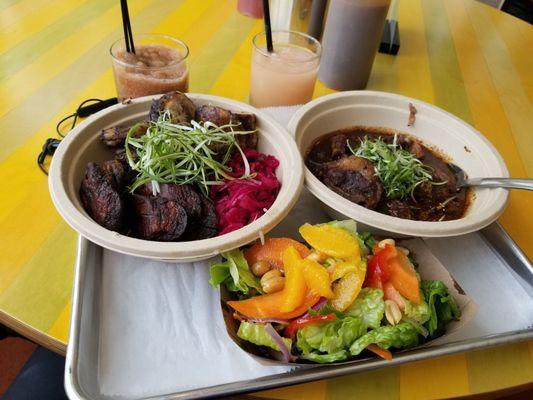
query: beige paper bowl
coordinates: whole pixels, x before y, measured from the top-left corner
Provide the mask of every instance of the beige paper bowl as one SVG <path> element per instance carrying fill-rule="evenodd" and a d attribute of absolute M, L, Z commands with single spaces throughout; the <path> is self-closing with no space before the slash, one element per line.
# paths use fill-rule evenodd
<path fill-rule="evenodd" d="M 413 135 L 450 157 L 452 162 L 461 167 L 469 177 L 508 177 L 508 172 L 503 160 L 492 144 L 478 131 L 453 115 L 427 103 L 395 94 L 371 91 L 352 91 L 337 93 L 319 98 L 307 104 L 297 111 L 289 123 L 288 129 L 294 133 L 297 145 L 303 158 L 314 140 L 324 134 L 340 129 L 358 125 L 384 127 Z M 334 218 L 351 218 L 358 222 L 361 230 L 368 230 L 378 234 L 387 234 L 396 236 L 443 237 L 464 234 L 481 229 L 497 219 L 504 210 L 508 196 L 507 190 L 498 188 L 484 189 L 473 189 L 474 194 L 471 204 L 464 217 L 458 220 L 438 222 L 416 221 L 402 219 L 375 212 L 353 203 L 332 191 L 304 167 L 305 184 L 312 194 L 323 203 L 328 213 Z M 418 111 L 415 124 L 411 127 L 407 126 L 410 102 L 414 104 Z"/>
<path fill-rule="evenodd" d="M 280 163 L 276 173 L 282 185 L 277 198 L 272 206 L 264 215 L 248 225 L 236 231 L 217 237 L 202 240 L 183 242 L 163 242 L 143 240 L 125 236 L 101 227 L 84 211 L 79 195 L 80 183 L 84 175 L 86 164 L 90 161 L 100 162 L 113 157 L 111 152 L 100 140 L 100 131 L 104 128 L 119 124 L 133 123 L 147 118 L 152 99 L 160 96 L 152 96 L 136 99 L 127 105 L 119 104 L 104 110 L 92 116 L 79 125 L 62 141 L 53 158 L 49 176 L 49 188 L 55 207 L 68 224 L 86 238 L 103 247 L 122 253 L 146 258 L 179 261 L 194 261 L 208 258 L 225 251 L 233 249 L 255 240 L 268 232 L 284 218 L 295 203 L 301 190 L 303 179 L 303 169 L 299 152 L 288 132 L 269 116 L 260 110 L 239 102 L 215 96 L 196 94 L 187 94 L 197 105 L 209 104 L 236 111 L 256 113 L 260 135 L 258 149 L 263 152 L 274 155 Z"/>

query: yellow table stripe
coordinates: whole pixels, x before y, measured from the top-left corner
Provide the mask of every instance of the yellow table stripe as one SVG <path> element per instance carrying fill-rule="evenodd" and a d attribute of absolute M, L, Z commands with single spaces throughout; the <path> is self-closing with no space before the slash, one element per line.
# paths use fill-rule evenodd
<path fill-rule="evenodd" d="M 428 46 L 426 34 L 427 29 L 422 6 L 421 0 L 417 0 L 407 4 L 403 1 L 399 1 L 398 16 L 401 41 L 401 47 L 402 57 L 386 55 L 382 56 L 388 58 L 387 67 L 390 71 L 394 71 L 396 81 L 394 85 L 398 93 L 423 100 L 430 103 L 435 103 L 434 85 L 431 72 L 429 55 L 427 51 Z M 389 91 L 386 86 L 381 89 Z"/>
<path fill-rule="evenodd" d="M 490 10 L 490 14 L 492 22 L 496 30 L 500 33 L 501 39 L 505 42 L 505 46 L 509 53 L 510 59 L 520 79 L 525 92 L 526 92 L 531 103 L 533 101 L 533 58 L 530 52 L 523 49 L 533 49 L 533 28 L 526 31 L 522 29 L 524 24 L 518 23 L 512 18 L 499 18 L 498 10 Z"/>
<path fill-rule="evenodd" d="M 191 90 L 195 92 L 204 93 L 209 93 L 211 88 L 239 48 L 241 43 L 245 40 L 254 26 L 255 20 L 245 17 L 238 13 L 234 12 L 223 27 L 219 31 L 203 48 L 196 58 L 192 61 L 192 69 L 196 71 L 191 80 Z M 248 77 L 243 77 L 240 79 L 245 79 Z"/>
<path fill-rule="evenodd" d="M 486 61 L 483 55 L 483 50 L 479 44 L 475 31 L 472 27 L 463 0 L 449 0 L 444 3 L 449 21 L 452 27 L 454 41 L 457 52 L 472 115 L 474 126 L 479 130 L 494 144 L 505 160 L 511 175 L 519 177 L 527 175 L 522 160 L 513 138 L 510 125 L 508 121 Z M 533 214 L 522 212 L 529 207 L 530 198 L 528 193 L 520 191 L 511 191 L 509 205 L 501 219 L 503 224 L 513 237 L 517 238 L 518 244 L 530 255 L 533 251 L 533 243 L 529 238 L 529 228 L 533 223 Z M 525 223 L 512 223 L 519 220 Z"/>
<path fill-rule="evenodd" d="M 4 28 L 0 28 L 0 34 L 5 29 L 19 23 L 29 14 L 30 14 L 39 8 L 47 6 L 52 0 L 3 0 L 0 3 L 0 25 Z"/>
<path fill-rule="evenodd" d="M 510 387 L 529 383 L 533 382 L 533 365 L 529 356 L 527 343 L 519 343 L 471 352 L 466 354 L 468 365 L 468 375 L 471 392 L 476 393 L 490 391 L 499 389 L 503 387 Z"/>
<path fill-rule="evenodd" d="M 0 84 L 0 93 L 9 94 L 9 96 L 0 96 L 0 116 L 19 105 L 32 93 L 39 89 L 54 77 L 59 76 L 92 47 L 113 33 L 117 31 L 115 23 L 119 12 L 118 1 L 115 6 L 90 21 L 75 32 L 58 43 L 36 60 L 24 67 Z M 140 0 L 133 3 L 130 7 L 130 11 L 132 18 L 148 5 L 151 0 Z M 101 62 L 106 62 L 110 65 L 109 54 L 103 54 Z M 31 81 L 31 85 L 26 83 Z"/>
<path fill-rule="evenodd" d="M 249 34 L 242 43 L 232 59 L 214 84 L 211 88 L 210 93 L 217 95 L 231 98 L 242 101 L 247 101 L 249 95 L 250 81 L 250 71 L 252 48 L 251 42 L 254 36 L 263 30 L 263 24 L 262 20 L 257 20 Z M 239 84 L 234 84 L 239 81 Z"/>
<path fill-rule="evenodd" d="M 468 2 L 466 7 L 469 18 L 483 51 L 490 72 L 498 94 L 508 119 L 511 124 L 511 129 L 524 165 L 529 176 L 533 176 L 533 158 L 529 152 L 533 147 L 533 136 L 531 132 L 531 117 L 533 113 L 533 109 L 512 64 L 509 60 L 507 48 L 495 28 L 489 15 L 488 7 Z"/>
<path fill-rule="evenodd" d="M 445 398 L 459 396 L 469 392 L 469 387 L 466 358 L 464 354 L 449 356 L 402 365 L 400 368 L 400 399 L 405 400 L 416 400 Z"/>
<path fill-rule="evenodd" d="M 47 334 L 66 344 L 68 341 L 68 334 L 70 325 L 71 305 L 72 305 L 70 299 L 67 304 L 60 313 L 59 316 L 48 331 Z"/>
<path fill-rule="evenodd" d="M 431 29 L 426 29 L 427 48 L 432 81 L 434 90 L 435 102 L 440 107 L 452 113 L 468 122 L 471 122 L 471 116 L 456 52 L 451 35 L 442 0 L 422 0 L 422 12 L 426 26 L 431 26 Z M 405 67 L 403 71 L 409 71 Z"/>
<path fill-rule="evenodd" d="M 45 179 L 39 183 L 35 184 L 34 189 L 13 212 L 0 222 L 3 228 L 0 232 L 0 243 L 2 243 L 2 256 L 0 260 L 0 275 L 2 279 L 0 283 L 0 296 L 18 275 L 20 269 L 45 242 L 60 221 L 59 217 L 50 201 L 46 200 L 47 185 Z M 23 210 L 32 210 L 30 212 Z"/>
<path fill-rule="evenodd" d="M 108 9 L 116 4 L 107 0 L 93 0 L 82 4 L 67 15 L 48 26 L 37 34 L 33 35 L 9 50 L 3 53 L 0 59 L 4 67 L 0 71 L 0 82 L 35 60 L 66 37 L 77 31 L 78 29 L 97 17 Z"/>
<path fill-rule="evenodd" d="M 398 367 L 388 367 L 377 370 L 331 379 L 327 381 L 327 385 L 326 400 L 345 400 L 349 399 L 366 400 L 397 400 L 399 396 L 399 387 L 400 383 Z"/>
<path fill-rule="evenodd" d="M 326 397 L 326 391 L 327 381 L 317 381 L 305 384 L 292 386 L 288 387 L 266 391 L 258 392 L 254 394 L 255 396 L 276 399 L 306 400 L 324 400 Z"/>
<path fill-rule="evenodd" d="M 75 96 L 83 82 L 90 82 L 95 79 L 108 69 L 111 61 L 108 51 L 110 44 L 121 36 L 121 29 L 116 24 L 116 29 L 97 44 L 91 47 L 68 68 L 52 78 L 18 106 L 0 118 L 0 124 L 3 128 L 0 134 L 3 144 L 0 150 L 0 161 L 8 155 L 42 125 L 47 121 L 50 115 L 60 109 L 67 100 Z M 173 10 L 177 3 L 164 0 L 153 0 L 151 4 L 138 13 L 134 21 L 135 28 L 142 32 L 150 31 L 158 22 L 166 16 L 165 11 Z M 103 93 L 93 93 L 92 97 L 97 96 L 103 97 Z M 31 118 L 27 118 L 29 109 L 31 112 Z M 7 134 L 16 131 L 17 135 Z M 87 65 L 91 65 L 91 69 L 87 69 Z"/>
<path fill-rule="evenodd" d="M 17 316 L 33 327 L 44 332 L 48 331 L 69 300 L 70 296 L 69 290 L 73 276 L 74 266 L 72 262 L 76 252 L 76 246 L 77 234 L 62 221 L 55 225 L 53 230 L 48 234 L 40 236 L 46 238 L 37 249 L 28 249 L 28 254 L 32 256 L 19 270 L 16 277 L 7 289 L 0 293 L 0 307 L 5 311 Z M 18 221 L 24 224 L 28 229 L 17 236 L 19 241 L 25 236 L 39 234 L 33 232 L 26 221 Z M 35 219 L 36 214 L 30 214 L 28 220 Z M 45 287 L 41 286 L 44 281 L 49 282 Z"/>
<path fill-rule="evenodd" d="M 11 48 L 35 34 L 69 13 L 76 7 L 89 0 L 66 0 L 61 2 L 55 1 L 46 7 L 38 7 L 33 0 L 34 5 L 33 12 L 24 18 L 19 22 L 8 25 L 3 23 L 4 17 L 0 16 L 0 55 Z M 6 20 L 13 21 L 12 16 L 9 16 Z"/>

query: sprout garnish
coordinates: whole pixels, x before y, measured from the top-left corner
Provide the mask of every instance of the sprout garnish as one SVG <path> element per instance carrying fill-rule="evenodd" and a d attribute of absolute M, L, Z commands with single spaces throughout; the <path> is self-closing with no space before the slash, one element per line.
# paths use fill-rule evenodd
<path fill-rule="evenodd" d="M 151 122 L 145 134 L 137 138 L 131 135 L 135 130 L 135 126 L 130 129 L 126 138 L 125 147 L 128 163 L 133 170 L 138 172 L 136 180 L 130 188 L 132 193 L 143 184 L 151 183 L 154 195 L 159 192 L 159 183 L 196 184 L 206 196 L 209 192 L 208 186 L 222 184 L 224 180 L 239 179 L 245 179 L 251 177 L 249 163 L 243 151 L 237 142 L 236 135 L 250 134 L 255 131 L 244 131 L 234 130 L 240 125 L 232 124 L 218 126 L 209 121 L 205 122 L 191 121 L 190 125 L 176 124 L 171 122 L 169 111 L 161 114 L 157 122 Z M 239 151 L 243 159 L 245 170 L 244 175 L 236 178 L 231 175 L 231 168 L 226 166 L 235 148 Z"/>
<path fill-rule="evenodd" d="M 353 149 L 348 141 L 348 146 L 353 155 L 369 159 L 374 165 L 376 174 L 380 179 L 384 187 L 387 198 L 406 198 L 409 194 L 414 200 L 414 190 L 421 184 L 428 181 L 434 184 L 442 184 L 447 182 L 432 182 L 432 168 L 424 164 L 408 151 L 400 147 L 397 143 L 397 135 L 394 135 L 393 143 L 389 144 L 384 141 L 380 138 L 374 139 L 364 138 L 357 149 Z"/>

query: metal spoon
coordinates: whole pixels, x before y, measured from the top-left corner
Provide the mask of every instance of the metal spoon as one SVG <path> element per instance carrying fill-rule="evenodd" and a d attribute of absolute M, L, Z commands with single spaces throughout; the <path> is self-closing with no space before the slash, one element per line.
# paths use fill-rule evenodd
<path fill-rule="evenodd" d="M 454 164 L 448 164 L 450 168 L 456 175 L 458 187 L 467 187 L 474 186 L 478 187 L 501 188 L 509 188 L 518 189 L 533 190 L 533 179 L 504 178 L 475 178 L 467 179 L 466 174 L 460 167 Z"/>

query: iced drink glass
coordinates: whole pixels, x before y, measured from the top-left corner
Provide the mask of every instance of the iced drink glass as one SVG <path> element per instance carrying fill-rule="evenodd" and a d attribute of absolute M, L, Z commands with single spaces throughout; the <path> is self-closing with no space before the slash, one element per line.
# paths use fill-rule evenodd
<path fill-rule="evenodd" d="M 272 34 L 274 52 L 268 53 L 266 46 L 266 36 L 264 32 L 257 34 L 253 39 L 252 61 L 251 67 L 250 104 L 257 107 L 284 106 L 308 103 L 312 97 L 321 55 L 321 45 L 316 39 L 303 33 L 292 31 L 274 30 Z"/>
<path fill-rule="evenodd" d="M 126 52 L 123 38 L 111 46 L 110 51 L 112 58 L 115 82 L 118 97 L 122 99 L 140 97 L 148 95 L 164 93 L 176 90 L 187 93 L 189 76 L 187 61 L 189 50 L 185 43 L 171 36 L 155 35 L 139 35 L 134 37 L 135 54 Z"/>

